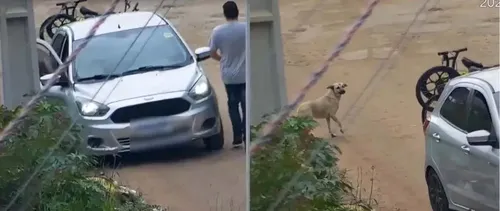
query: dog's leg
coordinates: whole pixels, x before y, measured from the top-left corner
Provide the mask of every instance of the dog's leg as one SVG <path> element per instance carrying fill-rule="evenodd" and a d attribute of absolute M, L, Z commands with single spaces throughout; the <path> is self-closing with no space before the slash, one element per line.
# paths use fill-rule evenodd
<path fill-rule="evenodd" d="M 330 118 L 332 118 L 332 120 L 336 122 L 338 125 L 340 129 L 340 132 L 343 133 L 344 133 L 343 128 L 341 123 L 336 116 L 331 116 L 330 114 Z"/>
<path fill-rule="evenodd" d="M 331 131 L 330 117 L 328 115 L 326 118 L 326 121 L 328 129 L 329 132 L 331 137 L 333 138 L 337 136 L 333 133 Z"/>

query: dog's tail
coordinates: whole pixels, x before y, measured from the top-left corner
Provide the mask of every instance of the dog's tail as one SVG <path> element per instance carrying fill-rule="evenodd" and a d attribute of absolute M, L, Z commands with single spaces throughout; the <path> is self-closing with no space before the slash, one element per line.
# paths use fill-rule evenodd
<path fill-rule="evenodd" d="M 304 104 L 300 104 L 297 108 L 295 114 L 295 116 L 300 116 L 300 111 Z"/>

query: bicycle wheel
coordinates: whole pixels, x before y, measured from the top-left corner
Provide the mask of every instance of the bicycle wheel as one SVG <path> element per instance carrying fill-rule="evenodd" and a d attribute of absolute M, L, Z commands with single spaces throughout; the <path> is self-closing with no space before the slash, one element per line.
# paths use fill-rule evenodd
<path fill-rule="evenodd" d="M 76 18 L 72 16 L 65 14 L 57 14 L 53 16 L 52 15 L 50 21 L 46 26 L 46 31 L 47 33 L 50 37 L 51 38 L 53 37 L 57 29 L 58 28 L 66 24 L 77 21 L 76 20 Z"/>
<path fill-rule="evenodd" d="M 439 96 L 432 96 L 432 97 L 428 99 L 424 106 L 422 106 L 421 117 L 421 121 L 423 124 L 429 114 L 433 112 L 434 109 L 439 98 Z"/>
<path fill-rule="evenodd" d="M 57 15 L 54 15 L 50 16 L 44 20 L 40 26 L 39 31 L 39 38 L 43 40 L 47 40 L 46 37 L 49 37 L 50 38 L 48 34 L 47 33 L 46 29 L 49 22 L 52 21 L 52 18 Z"/>
<path fill-rule="evenodd" d="M 429 69 L 422 74 L 418 80 L 416 84 L 416 97 L 419 104 L 424 107 L 427 102 L 431 97 L 435 96 L 439 97 L 444 88 L 445 84 L 451 79 L 461 75 L 454 69 L 449 67 L 443 66 L 437 66 Z M 438 76 L 436 77 L 432 76 Z"/>

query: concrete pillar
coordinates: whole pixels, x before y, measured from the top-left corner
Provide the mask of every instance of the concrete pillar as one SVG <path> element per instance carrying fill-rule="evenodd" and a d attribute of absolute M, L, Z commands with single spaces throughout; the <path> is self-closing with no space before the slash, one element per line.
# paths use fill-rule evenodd
<path fill-rule="evenodd" d="M 29 96 L 39 89 L 39 83 L 36 38 L 33 8 L 33 4 L 32 0 L 0 0 L 0 61 L 1 83 L 1 90 L 0 103 L 11 108 L 21 104 L 27 100 Z"/>
<path fill-rule="evenodd" d="M 251 83 L 248 91 L 250 92 L 250 123 L 253 125 L 260 122 L 262 116 L 283 107 L 287 104 L 287 96 L 284 73 L 283 57 L 283 53 L 281 37 L 280 18 L 278 0 L 249 0 L 247 2 L 249 9 L 250 33 L 250 65 L 249 74 Z"/>

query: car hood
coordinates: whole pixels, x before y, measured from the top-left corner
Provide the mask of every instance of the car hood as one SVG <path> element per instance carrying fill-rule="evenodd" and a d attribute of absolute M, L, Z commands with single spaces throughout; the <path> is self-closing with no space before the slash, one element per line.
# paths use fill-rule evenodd
<path fill-rule="evenodd" d="M 92 100 L 99 103 L 108 104 L 120 101 L 164 93 L 184 91 L 189 90 L 200 73 L 195 62 L 194 63 L 178 69 L 153 71 L 125 76 L 106 81 L 101 81 L 93 83 L 78 83 L 74 85 L 75 96 Z"/>

